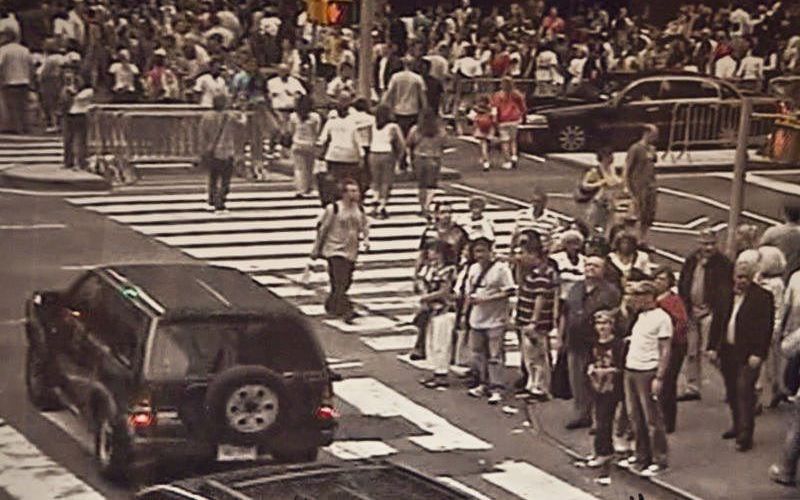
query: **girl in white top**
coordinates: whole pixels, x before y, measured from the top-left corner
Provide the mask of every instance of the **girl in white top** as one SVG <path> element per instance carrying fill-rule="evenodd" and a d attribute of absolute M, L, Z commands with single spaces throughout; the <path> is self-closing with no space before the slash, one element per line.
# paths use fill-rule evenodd
<path fill-rule="evenodd" d="M 295 196 L 299 198 L 311 194 L 312 182 L 312 174 L 316 153 L 315 142 L 321 128 L 321 118 L 316 112 L 312 111 L 313 103 L 309 95 L 301 95 L 298 99 L 295 112 L 290 115 L 289 124 L 289 131 L 292 137 L 292 148 L 291 152 L 294 165 L 294 179 L 297 192 Z"/>
<path fill-rule="evenodd" d="M 747 54 L 740 63 L 737 73 L 737 77 L 746 81 L 754 81 L 759 82 L 763 80 L 764 60 L 762 57 L 755 56 L 752 49 L 750 49 Z"/>
<path fill-rule="evenodd" d="M 391 108 L 386 105 L 381 105 L 376 108 L 375 115 L 375 121 L 371 129 L 368 161 L 372 176 L 372 190 L 377 198 L 377 204 L 372 214 L 384 219 L 388 217 L 386 208 L 394 178 L 395 169 L 402 153 L 406 149 L 402 131 L 397 123 L 391 121 Z"/>

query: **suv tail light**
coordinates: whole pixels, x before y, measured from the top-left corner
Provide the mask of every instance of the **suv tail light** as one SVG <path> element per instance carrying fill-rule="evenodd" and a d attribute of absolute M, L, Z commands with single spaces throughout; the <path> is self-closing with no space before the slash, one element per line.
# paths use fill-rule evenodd
<path fill-rule="evenodd" d="M 335 420 L 340 417 L 338 413 L 333 406 L 329 405 L 323 404 L 317 410 L 315 414 L 316 418 L 321 421 L 330 421 Z"/>
<path fill-rule="evenodd" d="M 148 399 L 143 399 L 132 405 L 128 413 L 128 421 L 130 426 L 135 429 L 142 429 L 150 427 L 156 423 L 156 411 L 152 408 Z"/>

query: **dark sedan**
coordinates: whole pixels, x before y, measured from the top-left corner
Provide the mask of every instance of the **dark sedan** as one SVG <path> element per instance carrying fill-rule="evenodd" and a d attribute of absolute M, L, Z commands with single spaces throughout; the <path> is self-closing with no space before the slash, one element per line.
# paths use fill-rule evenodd
<path fill-rule="evenodd" d="M 528 116 L 525 125 L 520 127 L 520 149 L 532 152 L 570 152 L 594 150 L 602 146 L 608 146 L 618 150 L 624 150 L 640 136 L 642 124 L 652 123 L 658 126 L 661 132 L 657 146 L 661 148 L 667 147 L 674 109 L 677 104 L 718 100 L 733 102 L 742 98 L 742 92 L 728 82 L 700 76 L 678 75 L 639 78 L 605 101 L 580 105 L 544 109 Z M 755 111 L 774 112 L 774 102 L 760 102 Z"/>

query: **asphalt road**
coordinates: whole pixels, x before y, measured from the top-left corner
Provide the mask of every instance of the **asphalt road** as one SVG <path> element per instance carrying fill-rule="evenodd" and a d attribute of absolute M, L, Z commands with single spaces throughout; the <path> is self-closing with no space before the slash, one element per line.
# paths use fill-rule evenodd
<path fill-rule="evenodd" d="M 133 231 L 127 224 L 114 222 L 104 215 L 71 204 L 56 196 L 40 197 L 0 194 L 0 221 L 4 224 L 0 241 L 0 279 L 6 290 L 0 297 L 0 357 L 6 361 L 0 365 L 0 418 L 39 451 L 43 456 L 107 498 L 125 498 L 139 485 L 113 486 L 98 476 L 81 430 L 64 418 L 43 417 L 26 400 L 23 379 L 24 341 L 22 328 L 23 300 L 35 290 L 63 287 L 79 274 L 81 267 L 116 262 L 171 262 L 192 260 L 183 251 Z M 519 498 L 497 484 L 521 484 L 518 477 L 507 481 L 494 475 L 511 461 L 529 465 L 601 499 L 624 498 L 642 492 L 647 499 L 675 497 L 649 482 L 615 472 L 613 485 L 604 489 L 592 483 L 592 474 L 573 466 L 571 458 L 548 436 L 547 428 L 528 427 L 526 408 L 512 400 L 507 403 L 519 411 L 512 416 L 467 397 L 462 390 L 428 391 L 416 382 L 425 373 L 397 360 L 397 351 L 377 351 L 368 347 L 358 334 L 347 334 L 319 321 L 319 335 L 330 358 L 353 361 L 353 367 L 341 369 L 347 380 L 384 384 L 403 410 L 411 402 L 433 412 L 457 428 L 491 445 L 487 450 L 472 451 L 460 449 L 431 453 L 409 439 L 422 434 L 421 423 L 400 414 L 382 418 L 366 415 L 357 398 L 341 398 L 342 426 L 339 438 L 346 441 L 365 440 L 384 442 L 395 450 L 393 458 L 435 476 L 449 476 L 491 498 Z M 576 213 L 570 196 L 580 171 L 525 158 L 518 171 L 479 172 L 473 147 L 465 144 L 452 154 L 449 163 L 463 171 L 464 179 L 445 187 L 450 192 L 464 195 L 476 190 L 498 195 L 497 203 L 509 209 L 514 199 L 526 200 L 536 183 L 551 194 L 551 207 L 565 213 Z M 709 176 L 670 176 L 659 181 L 660 187 L 671 190 L 661 195 L 657 220 L 673 232 L 654 232 L 651 244 L 676 256 L 685 255 L 693 246 L 693 230 L 678 227 L 705 216 L 711 224 L 726 222 L 730 180 Z M 746 206 L 762 222 L 779 217 L 782 200 L 792 195 L 753 185 L 748 188 Z M 18 484 L 0 469 L 0 486 L 12 497 L 21 497 Z M 165 481 L 198 471 L 164 470 L 142 481 Z M 165 185 L 154 186 L 150 194 L 201 192 Z M 782 189 L 796 180 L 790 175 L 769 177 L 781 182 Z M 545 418 L 544 426 L 557 426 L 558 415 Z M 324 454 L 322 460 L 340 460 L 331 454 Z M 74 491 L 63 498 L 83 498 Z M 317 298 L 302 299 L 309 305 Z M 57 488 L 67 483 L 55 481 Z"/>

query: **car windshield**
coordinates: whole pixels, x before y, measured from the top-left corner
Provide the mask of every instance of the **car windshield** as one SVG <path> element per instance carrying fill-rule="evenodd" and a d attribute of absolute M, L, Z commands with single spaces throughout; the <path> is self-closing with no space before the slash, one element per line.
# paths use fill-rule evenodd
<path fill-rule="evenodd" d="M 316 346 L 309 334 L 299 329 L 291 332 L 263 319 L 247 320 L 225 318 L 161 323 L 154 334 L 146 376 L 151 381 L 177 381 L 187 379 L 202 379 L 236 365 L 251 364 L 266 366 L 277 372 L 320 370 L 324 367 Z"/>

